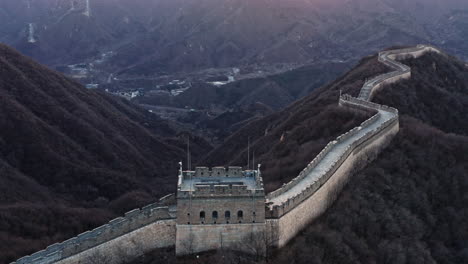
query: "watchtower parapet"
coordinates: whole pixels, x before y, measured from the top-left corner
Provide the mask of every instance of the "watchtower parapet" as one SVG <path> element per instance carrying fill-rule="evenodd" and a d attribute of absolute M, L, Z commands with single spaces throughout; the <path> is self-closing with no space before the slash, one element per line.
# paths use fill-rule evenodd
<path fill-rule="evenodd" d="M 230 197 L 237 196 L 264 196 L 263 180 L 261 179 L 260 167 L 256 170 L 242 170 L 242 167 L 236 167 L 232 166 L 227 168 L 223 167 L 215 167 L 210 170 L 208 167 L 196 167 L 194 171 L 187 171 L 179 170 L 179 179 L 177 195 L 178 198 L 195 197 L 203 197 L 207 196 L 212 197 L 224 196 L 229 195 Z"/>

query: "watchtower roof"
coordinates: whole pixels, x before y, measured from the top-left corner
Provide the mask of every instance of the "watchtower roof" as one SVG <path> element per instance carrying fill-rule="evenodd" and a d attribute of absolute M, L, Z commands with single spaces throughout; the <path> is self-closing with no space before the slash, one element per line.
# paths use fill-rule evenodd
<path fill-rule="evenodd" d="M 240 167 L 228 167 L 228 170 L 224 167 L 215 167 L 210 170 L 208 167 L 198 167 L 193 171 L 182 171 L 179 177 L 178 192 L 191 192 L 209 194 L 224 194 L 233 193 L 237 194 L 260 191 L 263 192 L 263 184 L 261 179 L 259 170 L 244 170 Z"/>

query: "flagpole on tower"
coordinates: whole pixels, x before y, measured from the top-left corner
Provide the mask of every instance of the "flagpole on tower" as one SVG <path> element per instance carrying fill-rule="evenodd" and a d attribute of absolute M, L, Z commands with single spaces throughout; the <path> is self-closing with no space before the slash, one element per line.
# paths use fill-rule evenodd
<path fill-rule="evenodd" d="M 255 168 L 255 151 L 253 151 L 253 155 L 252 170 L 256 169 Z"/>

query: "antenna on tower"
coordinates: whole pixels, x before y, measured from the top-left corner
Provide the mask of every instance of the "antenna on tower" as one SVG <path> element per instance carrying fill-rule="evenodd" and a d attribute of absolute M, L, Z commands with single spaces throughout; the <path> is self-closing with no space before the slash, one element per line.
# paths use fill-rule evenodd
<path fill-rule="evenodd" d="M 248 157 L 247 161 L 248 159 L 247 169 L 250 169 L 250 137 L 248 137 L 248 147 L 247 151 L 248 153 Z"/>
<path fill-rule="evenodd" d="M 190 171 L 191 169 L 191 162 L 190 147 L 190 139 L 188 135 L 187 137 L 187 170 Z"/>
<path fill-rule="evenodd" d="M 252 170 L 256 169 L 255 168 L 255 151 L 253 151 L 253 155 Z"/>

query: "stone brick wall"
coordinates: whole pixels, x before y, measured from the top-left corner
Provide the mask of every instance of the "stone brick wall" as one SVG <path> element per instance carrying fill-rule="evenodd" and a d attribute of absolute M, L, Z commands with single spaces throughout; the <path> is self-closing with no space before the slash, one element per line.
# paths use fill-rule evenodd
<path fill-rule="evenodd" d="M 170 246 L 175 244 L 175 212 L 172 206 L 165 205 L 173 200 L 174 194 L 161 198 L 158 203 L 151 204 L 140 209 L 136 209 L 126 213 L 124 217 L 120 217 L 112 220 L 107 224 L 81 234 L 63 242 L 52 245 L 43 250 L 17 260 L 14 264 L 38 264 L 61 263 L 90 263 L 86 258 L 98 250 L 106 249 L 112 252 L 114 246 L 121 244 L 129 245 L 129 239 L 135 239 L 140 246 L 144 244 L 143 249 L 153 249 L 161 246 L 164 247 Z M 148 233 L 158 233 L 157 241 L 151 241 L 149 237 L 142 237 L 143 244 L 140 243 L 138 238 L 143 230 L 148 231 Z M 132 251 L 138 253 L 129 247 L 128 252 L 131 256 Z M 89 252 L 85 254 L 80 254 L 84 252 Z"/>
<path fill-rule="evenodd" d="M 248 252 L 258 249 L 259 243 L 252 243 L 252 241 L 260 237 L 265 233 L 265 223 L 251 223 L 247 224 L 232 224 L 200 225 L 177 225 L 177 231 L 176 254 L 181 255 L 217 249 L 222 248 L 226 248 Z M 260 241 L 253 241 L 254 242 L 262 242 Z"/>
<path fill-rule="evenodd" d="M 259 223 L 264 222 L 265 216 L 265 201 L 264 196 L 252 196 L 250 197 L 223 197 L 205 198 L 179 199 L 177 207 L 177 223 L 179 224 L 186 225 L 190 223 L 190 225 L 203 225 L 216 223 L 217 224 L 252 223 Z M 212 215 L 215 210 L 218 215 L 217 219 L 213 219 Z M 205 219 L 200 218 L 200 212 L 205 212 Z M 231 216 L 227 220 L 225 216 L 227 211 L 229 211 Z M 242 217 L 238 219 L 238 212 L 242 210 Z"/>
<path fill-rule="evenodd" d="M 176 238 L 176 223 L 174 219 L 169 219 L 167 220 L 161 220 L 153 222 L 136 230 L 89 249 L 87 250 L 56 262 L 57 264 L 100 263 L 106 264 L 111 263 L 120 263 L 131 260 L 138 256 L 140 256 L 157 248 L 162 248 L 174 246 Z"/>
<path fill-rule="evenodd" d="M 210 171 L 210 168 L 206 167 L 197 167 L 191 176 L 193 177 L 246 177 L 246 175 L 242 169 L 242 167 L 233 166 L 229 166 L 227 171 L 225 167 L 213 167 Z M 190 176 L 184 175 L 184 179 L 188 179 Z"/>
<path fill-rule="evenodd" d="M 379 119 L 380 113 L 376 113 L 376 114 L 364 122 L 359 126 L 338 137 L 327 145 L 306 167 L 298 176 L 277 190 L 272 192 L 267 195 L 267 199 L 271 199 L 281 194 L 285 193 L 301 181 L 312 171 L 317 164 L 321 162 L 324 156 L 330 152 L 336 144 L 344 141 L 359 132 L 364 127 L 366 127 L 375 122 Z M 396 109 L 360 100 L 344 94 L 340 99 L 340 105 L 355 109 L 367 111 L 368 110 L 383 110 L 395 113 L 395 118 L 392 120 L 398 120 L 398 112 Z M 307 197 L 311 195 L 332 176 L 333 170 L 331 170 L 322 177 L 315 185 L 308 187 L 302 195 L 300 196 Z M 301 197 L 292 197 L 290 206 L 286 207 L 294 207 L 296 203 L 292 201 L 301 200 Z M 271 217 L 279 217 L 276 212 L 272 212 L 273 215 L 268 215 Z M 384 123 L 379 129 L 383 130 L 387 124 Z M 372 135 L 366 135 L 365 140 Z M 376 135 L 379 131 L 373 131 Z M 351 151 L 353 146 L 350 147 L 349 152 Z M 336 163 L 338 167 L 340 162 Z M 347 157 L 343 156 L 344 160 Z M 355 142 L 357 145 L 359 142 Z"/>
<path fill-rule="evenodd" d="M 277 246 L 283 246 L 303 228 L 312 221 L 318 217 L 329 207 L 351 175 L 373 159 L 390 141 L 399 132 L 398 110 L 390 107 L 369 102 L 375 93 L 385 85 L 407 79 L 411 77 L 411 68 L 394 60 L 411 57 L 416 58 L 428 52 L 442 53 L 437 49 L 430 46 L 419 45 L 413 48 L 381 52 L 379 56 L 379 61 L 396 70 L 376 77 L 365 82 L 358 99 L 345 94 L 340 99 L 340 105 L 350 108 L 362 110 L 364 108 L 387 111 L 394 114 L 394 117 L 380 125 L 377 129 L 372 131 L 351 144 L 337 162 L 315 182 L 308 186 L 304 186 L 304 190 L 300 194 L 296 194 L 280 205 L 272 206 L 267 212 L 267 231 L 277 233 Z M 380 113 L 363 122 L 360 126 L 349 131 L 328 144 L 320 154 L 293 180 L 274 192 L 270 193 L 266 198 L 271 199 L 279 195 L 284 194 L 294 186 L 301 183 L 311 169 L 330 151 L 336 143 L 349 138 L 356 134 L 360 129 L 377 121 Z"/>
<path fill-rule="evenodd" d="M 379 132 L 355 147 L 344 160 L 338 168 L 333 172 L 331 176 L 318 187 L 309 189 L 315 192 L 307 197 L 308 193 L 304 192 L 304 200 L 299 197 L 292 200 L 282 208 L 278 206 L 277 210 L 273 210 L 273 216 L 279 216 L 276 222 L 276 226 L 278 237 L 277 242 L 277 246 L 282 247 L 300 231 L 311 222 L 323 214 L 336 198 L 338 194 L 354 172 L 360 169 L 375 158 L 378 152 L 388 144 L 393 137 L 399 130 L 399 126 L 398 122 L 393 122 L 388 126 Z"/>
<path fill-rule="evenodd" d="M 290 211 L 296 208 L 299 204 L 315 195 L 329 179 L 335 177 L 336 170 L 340 169 L 347 160 L 363 143 L 367 143 L 380 137 L 385 137 L 394 127 L 398 127 L 398 115 L 394 115 L 396 117 L 384 123 L 377 129 L 366 134 L 347 148 L 345 153 L 341 156 L 337 162 L 316 181 L 309 186 L 304 186 L 304 191 L 297 195 L 289 198 L 287 201 L 280 205 L 276 205 L 271 208 L 271 210 L 267 211 L 266 216 L 270 218 L 279 218 Z M 344 140 L 351 135 L 361 129 L 358 128 L 347 133 L 341 136 L 326 147 L 324 150 L 327 151 L 339 141 Z M 298 183 L 291 182 L 281 188 L 292 188 L 288 185 L 298 184 Z M 287 191 L 283 190 L 273 195 L 278 195 Z M 370 123 L 376 116 L 364 122 Z M 312 167 L 307 169 L 310 170 L 314 168 Z M 295 179 L 300 182 L 299 178 Z M 273 198 L 271 194 L 270 199 Z M 313 167 L 315 165 L 311 163 Z"/>

